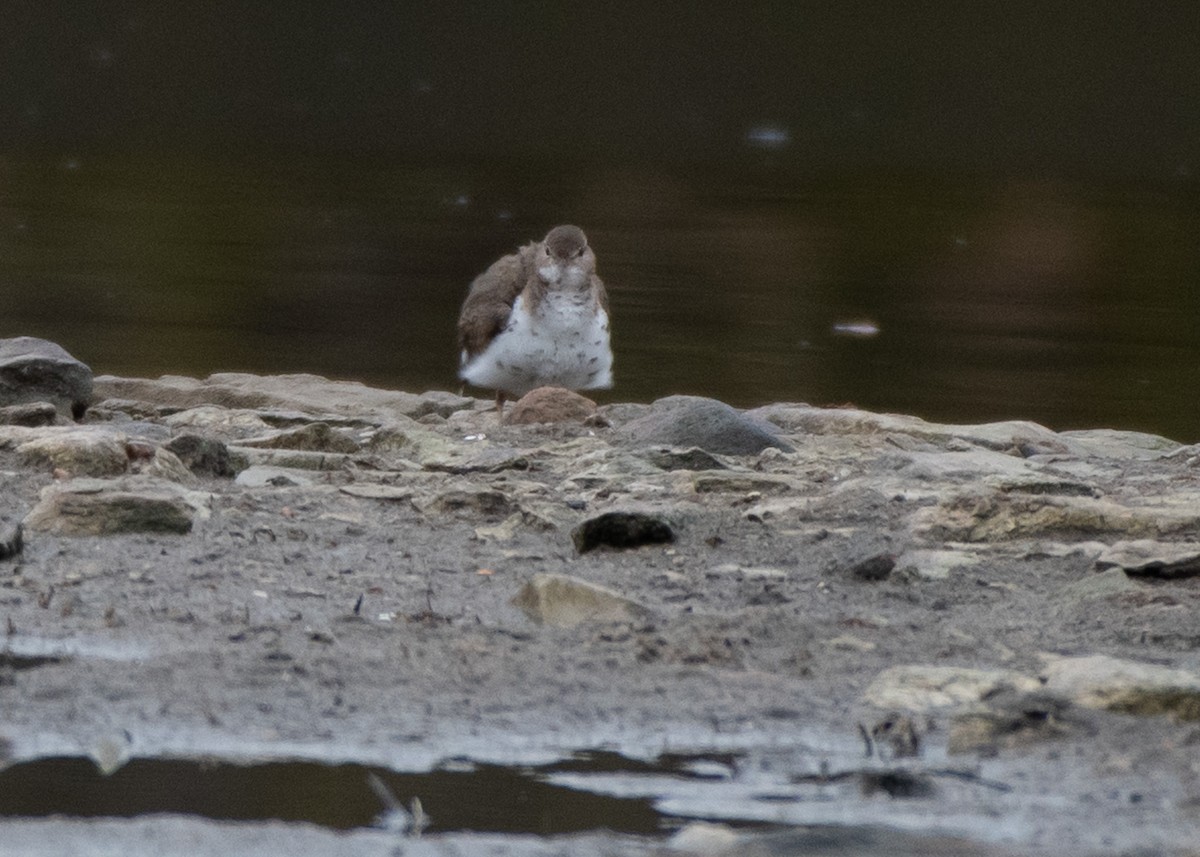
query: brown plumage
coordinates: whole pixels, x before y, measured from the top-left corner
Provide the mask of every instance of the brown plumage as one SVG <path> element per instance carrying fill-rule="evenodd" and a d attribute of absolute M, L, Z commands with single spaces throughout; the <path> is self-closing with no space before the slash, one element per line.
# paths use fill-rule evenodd
<path fill-rule="evenodd" d="M 608 299 L 606 289 L 595 271 L 595 256 L 580 228 L 566 225 L 553 228 L 542 241 L 530 243 L 495 262 L 473 281 L 458 321 L 458 343 L 461 350 L 461 377 L 472 383 L 497 389 L 499 404 L 507 394 L 521 395 L 536 386 L 551 384 L 577 389 L 611 386 L 611 353 L 608 349 Z M 503 334 L 507 341 L 496 343 Z"/>

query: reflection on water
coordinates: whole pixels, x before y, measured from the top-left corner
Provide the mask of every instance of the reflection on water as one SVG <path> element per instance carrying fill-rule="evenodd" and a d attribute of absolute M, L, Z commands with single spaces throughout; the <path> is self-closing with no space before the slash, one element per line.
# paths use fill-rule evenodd
<path fill-rule="evenodd" d="M 673 393 L 703 394 L 744 406 L 779 400 L 854 405 L 956 422 L 1025 417 L 1057 428 L 1101 426 L 1156 431 L 1183 441 L 1199 441 L 1200 346 L 1194 333 L 1200 305 L 1200 207 L 1191 184 L 1146 188 L 884 176 L 833 179 L 783 173 L 766 159 L 673 176 L 657 170 L 502 164 L 429 165 L 323 161 L 221 163 L 183 158 L 0 160 L 0 336 L 35 335 L 56 340 L 100 373 L 149 376 L 227 371 L 311 372 L 401 389 L 456 388 L 454 324 L 467 285 L 491 260 L 563 221 L 586 228 L 613 300 L 617 386 L 601 400 L 647 400 Z"/>

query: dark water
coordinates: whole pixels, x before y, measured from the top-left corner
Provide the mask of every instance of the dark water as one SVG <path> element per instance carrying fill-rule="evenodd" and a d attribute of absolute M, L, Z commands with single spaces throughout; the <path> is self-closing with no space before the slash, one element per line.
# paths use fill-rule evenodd
<path fill-rule="evenodd" d="M 130 375 L 311 372 L 407 390 L 456 388 L 454 324 L 466 286 L 490 261 L 560 222 L 576 222 L 587 230 L 612 297 L 617 386 L 600 400 L 647 400 L 674 393 L 706 394 L 743 407 L 782 399 L 905 412 L 948 422 L 1027 418 L 1056 428 L 1107 427 L 1153 431 L 1187 442 L 1200 441 L 1200 339 L 1200 189 L 1187 177 L 1133 183 L 999 178 L 878 171 L 806 172 L 774 161 L 770 127 L 731 158 L 687 169 L 602 165 L 582 159 L 432 162 L 360 156 L 270 159 L 179 155 L 0 159 L 0 336 L 27 334 L 56 340 L 99 373 Z"/>
<path fill-rule="evenodd" d="M 552 835 L 594 830 L 657 836 L 669 829 L 674 820 L 655 809 L 651 790 L 633 784 L 639 775 L 663 775 L 686 781 L 706 778 L 689 770 L 689 765 L 706 757 L 666 756 L 652 762 L 639 762 L 603 752 L 582 754 L 538 767 L 519 768 L 462 763 L 454 769 L 411 774 L 351 763 L 329 764 L 292 760 L 240 764 L 222 760 L 135 758 L 106 776 L 86 757 L 52 757 L 23 762 L 0 771 L 0 817 L 131 817 L 162 813 L 192 814 L 224 821 L 303 821 L 340 830 L 378 825 L 389 807 L 368 780 L 374 775 L 386 790 L 391 801 L 407 808 L 415 795 L 428 816 L 427 832 L 484 831 Z M 555 773 L 615 774 L 629 777 L 628 791 L 639 796 L 620 797 L 561 786 L 550 781 Z"/>

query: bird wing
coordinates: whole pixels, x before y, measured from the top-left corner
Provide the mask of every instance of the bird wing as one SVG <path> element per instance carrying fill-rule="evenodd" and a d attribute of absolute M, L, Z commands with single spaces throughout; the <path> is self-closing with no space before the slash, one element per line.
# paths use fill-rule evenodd
<path fill-rule="evenodd" d="M 597 275 L 593 274 L 591 278 L 592 285 L 597 296 L 599 304 L 606 314 L 610 314 L 608 294 L 606 289 L 602 281 Z"/>
<path fill-rule="evenodd" d="M 473 281 L 461 312 L 458 324 L 458 340 L 460 348 L 470 357 L 480 353 L 506 326 L 515 301 L 525 286 L 532 264 L 527 248 L 523 248 L 520 252 L 500 258 Z"/>

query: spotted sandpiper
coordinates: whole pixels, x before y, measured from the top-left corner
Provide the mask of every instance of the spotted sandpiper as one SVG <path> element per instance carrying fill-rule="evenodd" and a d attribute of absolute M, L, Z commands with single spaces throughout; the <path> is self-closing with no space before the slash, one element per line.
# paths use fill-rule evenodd
<path fill-rule="evenodd" d="M 496 390 L 497 409 L 502 408 L 506 396 L 518 397 L 538 387 L 549 385 L 573 390 L 610 388 L 613 384 L 607 293 L 595 271 L 596 259 L 581 228 L 563 224 L 552 229 L 542 241 L 530 243 L 496 261 L 473 281 L 458 320 L 458 340 L 461 350 L 460 378 L 473 385 Z"/>

